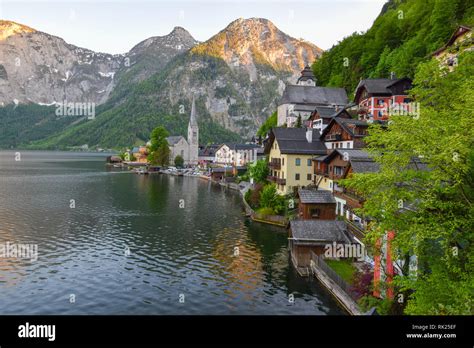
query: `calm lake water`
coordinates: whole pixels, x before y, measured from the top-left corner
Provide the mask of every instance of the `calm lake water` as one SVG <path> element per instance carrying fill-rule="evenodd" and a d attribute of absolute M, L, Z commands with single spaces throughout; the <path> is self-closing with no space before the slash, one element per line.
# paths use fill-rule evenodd
<path fill-rule="evenodd" d="M 310 314 L 319 315 L 344 313 L 321 285 L 297 277 L 289 262 L 286 231 L 252 222 L 244 217 L 239 195 L 198 178 L 161 175 L 140 176 L 131 173 L 106 171 L 104 154 L 45 152 L 21 152 L 21 161 L 15 161 L 15 152 L 3 151 L 0 155 L 0 244 L 37 244 L 38 260 L 0 257 L 0 314 Z M 234 256 L 234 247 L 239 247 L 239 256 Z M 288 301 L 290 293 L 294 295 L 294 304 Z M 71 199 L 76 205 L 71 209 Z"/>

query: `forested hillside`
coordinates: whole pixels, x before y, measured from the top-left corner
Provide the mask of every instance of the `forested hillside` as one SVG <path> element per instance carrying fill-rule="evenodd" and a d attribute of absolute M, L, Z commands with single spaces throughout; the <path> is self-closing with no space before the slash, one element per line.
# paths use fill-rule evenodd
<path fill-rule="evenodd" d="M 474 24 L 474 1 L 458 0 L 390 0 L 384 6 L 381 12 L 370 29 L 364 33 L 354 33 L 323 53 L 322 58 L 313 63 L 313 69 L 320 86 L 328 86 L 343 87 L 351 94 L 361 78 L 369 78 L 388 77 L 393 70 L 398 77 L 407 76 L 413 78 L 416 68 L 420 62 L 426 60 L 430 54 L 445 43 L 459 24 L 470 25 Z"/>

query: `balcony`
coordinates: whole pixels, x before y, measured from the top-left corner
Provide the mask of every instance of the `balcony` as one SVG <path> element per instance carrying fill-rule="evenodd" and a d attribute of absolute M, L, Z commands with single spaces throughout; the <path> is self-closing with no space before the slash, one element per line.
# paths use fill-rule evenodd
<path fill-rule="evenodd" d="M 276 183 L 280 185 L 286 185 L 286 179 L 278 178 L 276 178 Z"/>
<path fill-rule="evenodd" d="M 277 176 L 267 176 L 267 180 L 271 182 L 273 182 L 280 185 L 286 185 L 286 179 L 275 177 Z"/>
<path fill-rule="evenodd" d="M 275 176 L 273 176 L 269 175 L 268 177 L 267 175 L 267 180 L 271 182 L 276 182 L 277 177 Z"/>
<path fill-rule="evenodd" d="M 325 136 L 325 141 L 338 141 L 342 140 L 342 134 L 330 134 Z"/>
<path fill-rule="evenodd" d="M 281 161 L 277 161 L 273 160 L 269 162 L 269 167 L 272 169 L 276 170 L 280 170 L 281 168 Z"/>

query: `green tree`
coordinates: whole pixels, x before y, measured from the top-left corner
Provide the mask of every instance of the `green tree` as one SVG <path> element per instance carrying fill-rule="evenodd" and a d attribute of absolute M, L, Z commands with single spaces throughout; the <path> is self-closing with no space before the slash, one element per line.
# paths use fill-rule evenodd
<path fill-rule="evenodd" d="M 297 120 L 295 127 L 297 128 L 301 128 L 302 126 L 302 120 L 300 115 L 298 115 Z"/>
<path fill-rule="evenodd" d="M 177 155 L 174 160 L 174 163 L 176 167 L 183 167 L 184 165 L 184 160 L 182 156 L 181 155 Z"/>
<path fill-rule="evenodd" d="M 162 126 L 159 126 L 152 130 L 150 138 L 151 142 L 150 150 L 152 152 L 156 151 L 159 147 L 166 143 L 167 146 L 167 141 L 166 139 L 169 135 L 168 131 Z"/>
<path fill-rule="evenodd" d="M 255 163 L 253 163 L 249 166 L 248 173 L 249 171 L 249 176 L 253 179 L 255 183 L 265 183 L 269 174 L 268 164 L 266 160 L 259 160 Z"/>
<path fill-rule="evenodd" d="M 472 125 L 472 111 L 474 107 L 474 52 L 460 54 L 458 67 L 451 73 L 439 67 L 438 61 L 434 60 L 420 65 L 416 74 L 413 96 L 419 104 L 420 113 L 413 116 L 393 115 L 387 130 L 375 125 L 370 128 L 370 134 L 367 138 L 368 150 L 373 153 L 381 168 L 378 173 L 357 174 L 342 183 L 367 197 L 360 214 L 372 217 L 373 221 L 366 241 L 373 243 L 389 230 L 395 230 L 393 245 L 396 260 L 415 254 L 418 260 L 418 275 L 410 274 L 396 277 L 395 284 L 408 295 L 405 313 L 430 315 L 461 314 L 472 314 L 474 306 L 473 290 L 474 286 L 474 235 L 474 129 Z"/>
<path fill-rule="evenodd" d="M 151 153 L 148 157 L 149 162 L 154 165 L 165 166 L 169 165 L 170 159 L 170 150 L 168 145 L 167 143 L 165 144 L 161 144 L 160 147 Z"/>
<path fill-rule="evenodd" d="M 271 208 L 276 214 L 280 214 L 284 212 L 285 206 L 285 198 L 277 193 L 276 184 L 267 184 L 263 189 L 260 194 L 260 202 L 259 206 L 263 208 Z"/>
<path fill-rule="evenodd" d="M 262 125 L 259 129 L 257 133 L 257 136 L 261 136 L 263 139 L 272 128 L 277 126 L 277 112 L 275 111 L 271 116 L 267 118 L 267 119 Z"/>

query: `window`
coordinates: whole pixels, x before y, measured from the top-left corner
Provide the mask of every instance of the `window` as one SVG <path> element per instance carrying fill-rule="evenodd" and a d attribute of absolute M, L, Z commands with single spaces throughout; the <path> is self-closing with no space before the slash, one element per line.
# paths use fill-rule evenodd
<path fill-rule="evenodd" d="M 307 180 L 311 180 L 312 179 L 312 175 L 311 174 L 307 174 Z"/>
<path fill-rule="evenodd" d="M 316 208 L 311 208 L 310 210 L 310 214 L 312 218 L 319 218 L 320 216 L 320 209 Z"/>
<path fill-rule="evenodd" d="M 297 173 L 295 175 L 295 180 L 298 181 L 300 180 L 300 175 L 301 174 Z"/>
<path fill-rule="evenodd" d="M 378 116 L 381 117 L 382 115 L 382 111 L 378 111 Z"/>
<path fill-rule="evenodd" d="M 307 159 L 307 166 L 312 166 L 312 160 L 311 159 Z"/>
<path fill-rule="evenodd" d="M 331 181 L 329 184 L 329 188 L 331 188 L 332 190 L 333 184 Z"/>
<path fill-rule="evenodd" d="M 282 164 L 284 167 L 284 160 L 286 159 L 282 158 Z"/>
<path fill-rule="evenodd" d="M 296 166 L 300 166 L 301 163 L 301 159 L 300 158 L 296 158 L 295 160 L 295 164 Z"/>

